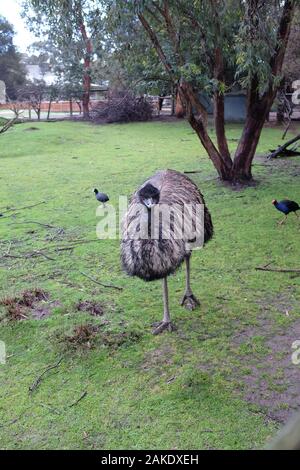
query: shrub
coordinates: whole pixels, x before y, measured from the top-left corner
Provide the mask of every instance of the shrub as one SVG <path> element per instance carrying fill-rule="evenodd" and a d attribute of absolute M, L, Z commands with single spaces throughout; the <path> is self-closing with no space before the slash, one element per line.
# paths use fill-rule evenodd
<path fill-rule="evenodd" d="M 132 94 L 127 92 L 128 93 L 120 93 L 110 96 L 105 104 L 101 103 L 97 104 L 93 109 L 91 114 L 94 121 L 112 123 L 116 122 L 121 123 L 139 121 L 146 121 L 151 119 L 153 111 L 152 104 L 144 97 L 137 97 Z"/>

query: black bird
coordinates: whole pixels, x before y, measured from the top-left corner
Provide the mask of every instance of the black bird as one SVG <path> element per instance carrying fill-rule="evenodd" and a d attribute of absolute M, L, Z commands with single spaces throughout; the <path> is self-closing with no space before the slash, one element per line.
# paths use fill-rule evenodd
<path fill-rule="evenodd" d="M 105 205 L 105 203 L 109 201 L 109 198 L 107 194 L 99 192 L 98 189 L 94 189 L 95 196 L 97 200 L 103 204 L 104 207 Z"/>
<path fill-rule="evenodd" d="M 297 212 L 300 208 L 300 206 L 295 201 L 287 200 L 283 200 L 279 202 L 275 199 L 272 202 L 276 209 L 285 214 L 285 218 L 281 221 L 278 223 L 281 225 L 285 222 L 289 213 L 294 212 L 296 216 L 298 216 Z"/>

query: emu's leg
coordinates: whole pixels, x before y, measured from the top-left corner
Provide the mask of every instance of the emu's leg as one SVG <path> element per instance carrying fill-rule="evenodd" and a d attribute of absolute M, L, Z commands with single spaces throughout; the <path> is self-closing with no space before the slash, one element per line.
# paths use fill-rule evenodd
<path fill-rule="evenodd" d="M 164 331 L 165 330 L 172 331 L 176 328 L 174 326 L 171 322 L 169 309 L 168 296 L 168 292 L 167 277 L 166 277 L 162 279 L 163 293 L 163 298 L 164 310 L 163 319 L 161 322 L 155 323 L 151 326 L 154 326 L 155 328 L 152 333 L 156 335 Z"/>
<path fill-rule="evenodd" d="M 184 307 L 190 310 L 194 310 L 200 303 L 197 298 L 193 295 L 190 284 L 190 262 L 191 252 L 190 254 L 186 256 L 185 260 L 186 264 L 186 287 L 184 295 L 181 301 L 181 305 L 182 305 L 186 306 Z"/>

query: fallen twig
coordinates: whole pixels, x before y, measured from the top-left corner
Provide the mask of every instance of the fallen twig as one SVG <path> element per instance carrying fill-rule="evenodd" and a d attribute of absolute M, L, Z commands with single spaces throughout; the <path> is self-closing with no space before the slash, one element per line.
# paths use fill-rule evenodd
<path fill-rule="evenodd" d="M 49 260 L 56 261 L 54 260 L 56 259 L 52 258 L 41 251 L 36 250 L 32 252 L 32 255 L 36 255 L 34 254 L 42 256 Z"/>
<path fill-rule="evenodd" d="M 14 207 L 10 208 L 5 211 L 2 211 L 3 214 L 9 212 L 11 212 L 26 209 L 35 207 L 39 205 L 44 204 L 53 199 L 55 198 L 51 198 L 47 200 L 44 200 L 40 202 L 34 204 L 21 207 L 15 208 Z"/>
<path fill-rule="evenodd" d="M 51 370 L 52 370 L 58 367 L 61 363 L 63 359 L 62 356 L 57 363 L 46 368 L 37 378 L 29 388 L 29 392 L 31 393 L 38 388 L 45 374 Z"/>
<path fill-rule="evenodd" d="M 3 219 L 1 220 L 4 220 L 11 217 L 14 217 L 20 213 L 17 212 L 15 212 L 9 215 L 3 216 Z"/>
<path fill-rule="evenodd" d="M 75 406 L 83 399 L 87 396 L 87 391 L 84 391 L 82 394 L 76 401 L 69 405 L 70 408 Z"/>
<path fill-rule="evenodd" d="M 95 279 L 89 275 L 83 272 L 79 271 L 81 274 L 89 279 L 93 282 L 104 287 L 109 288 L 111 288 L 122 291 L 124 289 L 121 287 L 110 284 L 106 284 L 99 281 Z"/>
<path fill-rule="evenodd" d="M 6 423 L 2 424 L 0 424 L 0 428 L 1 428 L 12 425 L 16 423 L 18 421 L 24 416 L 25 412 L 23 412 L 20 416 Z"/>
<path fill-rule="evenodd" d="M 13 118 L 8 121 L 2 126 L 0 130 L 0 134 L 4 133 L 5 132 L 16 123 L 16 122 L 19 118 L 19 115 L 17 115 L 17 116 Z"/>
<path fill-rule="evenodd" d="M 77 245 L 91 243 L 97 242 L 100 240 L 98 239 L 92 239 L 88 240 L 75 240 L 70 242 L 70 245 L 62 245 L 56 248 L 58 249 L 62 249 L 71 247 L 73 248 Z M 52 247 L 51 244 L 50 246 Z"/>
<path fill-rule="evenodd" d="M 300 273 L 300 269 L 294 268 L 274 268 L 268 267 L 268 265 L 264 266 L 255 267 L 256 270 L 266 271 L 277 272 L 282 272 L 286 273 L 293 272 Z"/>
<path fill-rule="evenodd" d="M 6 253 L 0 257 L 0 258 L 4 258 L 23 259 L 27 259 L 38 256 L 42 256 L 49 260 L 54 261 L 56 260 L 53 258 L 52 258 L 41 251 L 37 250 L 34 250 L 34 251 L 27 253 L 19 255 L 14 255 L 7 253 Z"/>
<path fill-rule="evenodd" d="M 16 224 L 20 225 L 27 224 L 35 224 L 48 228 L 54 228 L 58 229 L 61 227 L 54 226 L 49 224 L 41 223 L 37 221 L 25 221 L 21 222 L 16 222 L 13 224 L 10 225 L 16 225 Z"/>

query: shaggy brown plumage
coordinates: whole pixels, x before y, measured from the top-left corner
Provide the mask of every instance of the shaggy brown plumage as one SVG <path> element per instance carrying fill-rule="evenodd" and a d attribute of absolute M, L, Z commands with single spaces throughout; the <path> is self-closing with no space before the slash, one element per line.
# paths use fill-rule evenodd
<path fill-rule="evenodd" d="M 210 240 L 213 234 L 213 227 L 210 214 L 206 207 L 203 196 L 197 187 L 187 176 L 174 170 L 164 170 L 158 172 L 146 181 L 132 196 L 127 213 L 123 221 L 123 238 L 121 244 L 121 259 L 123 268 L 130 276 L 137 276 L 146 281 L 151 281 L 157 279 L 164 279 L 178 268 L 183 261 L 187 260 L 187 287 L 183 302 L 189 308 L 194 308 L 198 303 L 191 291 L 189 283 L 189 260 L 191 253 L 191 245 L 195 240 L 195 232 L 194 217 L 197 203 L 203 205 L 204 213 L 203 242 Z M 158 208 L 165 206 L 175 208 L 170 224 L 164 224 L 162 218 L 157 224 L 157 238 L 151 238 L 150 227 L 153 231 L 153 215 L 143 203 L 143 197 L 147 192 L 155 198 L 158 192 Z M 189 218 L 185 213 L 184 224 L 184 232 L 181 238 L 178 238 L 178 223 L 181 219 L 184 205 L 193 205 Z M 141 231 L 146 230 L 149 239 L 140 238 Z M 167 295 L 167 285 L 165 281 L 163 294 Z M 165 234 L 170 227 L 168 235 Z M 168 311 L 166 317 L 170 317 Z"/>

